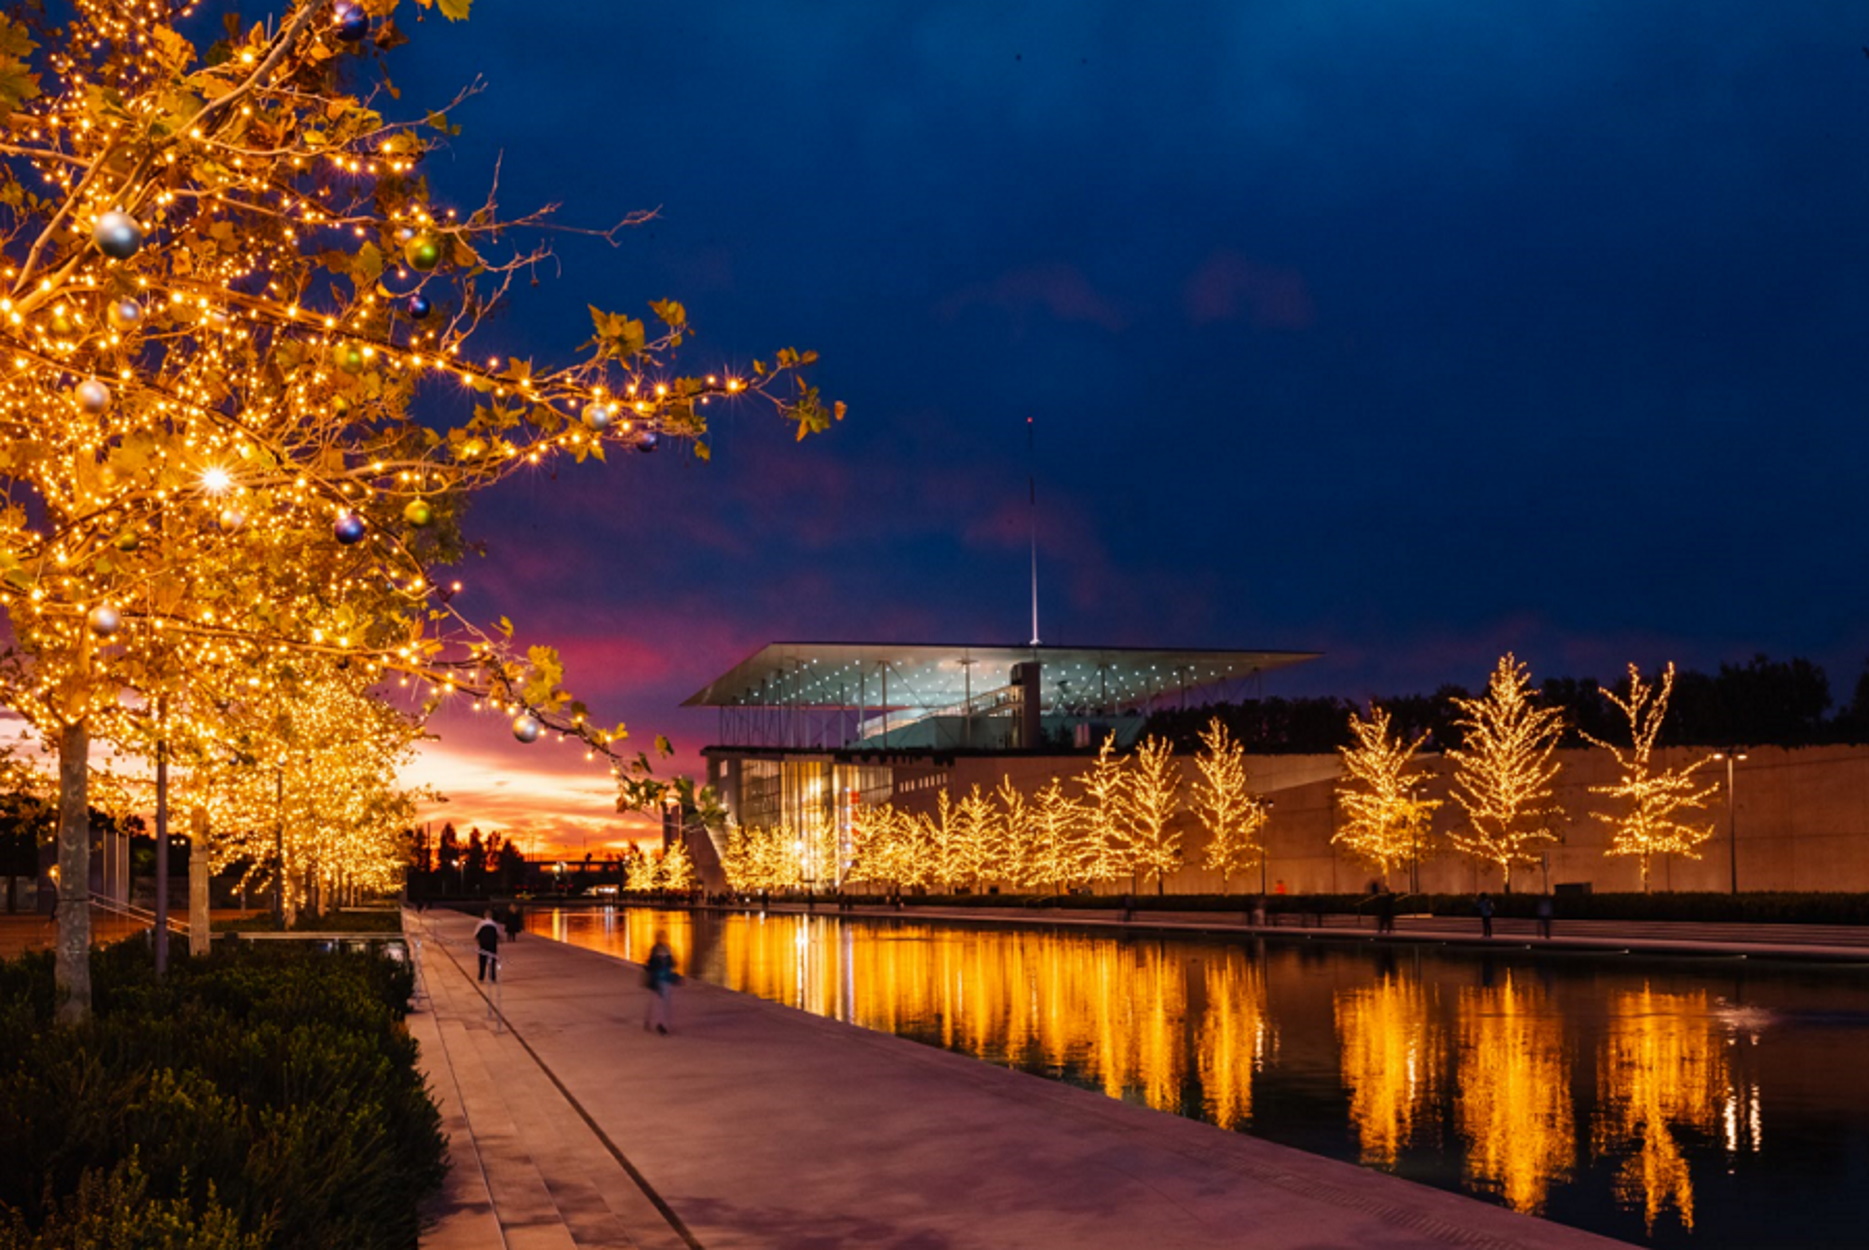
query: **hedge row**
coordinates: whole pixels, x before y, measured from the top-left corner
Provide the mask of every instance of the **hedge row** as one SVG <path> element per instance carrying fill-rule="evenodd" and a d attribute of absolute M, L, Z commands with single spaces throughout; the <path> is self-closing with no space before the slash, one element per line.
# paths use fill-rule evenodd
<path fill-rule="evenodd" d="M 0 1227 L 0 1250 L 182 1250 L 316 1250 L 327 1247 L 415 1247 L 419 1236 L 418 1201 L 440 1183 L 446 1166 L 439 1116 L 415 1067 L 416 1045 L 401 1023 L 414 982 L 411 967 L 380 956 L 238 946 L 203 960 L 178 959 L 165 981 L 154 981 L 146 947 L 133 941 L 93 954 L 94 1017 L 76 1028 L 52 1023 L 52 962 L 44 953 L 0 964 Z"/>
<path fill-rule="evenodd" d="M 1682 893 L 1565 895 L 1554 900 L 1557 916 L 1573 919 L 1818 924 L 1869 924 L 1869 894 L 1811 893 Z M 1029 895 L 979 893 L 951 895 L 904 895 L 903 902 L 909 906 L 1096 910 L 1122 908 L 1126 902 L 1121 895 Z M 1267 910 L 1281 914 L 1374 914 L 1374 897 L 1366 893 L 1342 894 L 1271 895 L 1266 898 Z M 1139 894 L 1133 897 L 1134 910 L 1246 912 L 1254 906 L 1255 895 Z M 1441 895 L 1398 895 L 1397 910 L 1403 914 L 1427 912 L 1440 916 L 1473 916 L 1474 894 Z M 1534 917 L 1536 894 L 1493 892 L 1498 916 Z M 850 897 L 861 906 L 882 904 L 881 896 L 854 894 Z M 818 895 L 817 905 L 830 906 L 830 896 Z"/>

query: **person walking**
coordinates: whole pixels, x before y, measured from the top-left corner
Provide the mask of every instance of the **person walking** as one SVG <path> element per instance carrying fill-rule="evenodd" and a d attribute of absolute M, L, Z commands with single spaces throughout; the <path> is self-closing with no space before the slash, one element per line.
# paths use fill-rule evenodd
<path fill-rule="evenodd" d="M 507 942 L 515 942 L 524 928 L 523 912 L 517 904 L 508 906 L 505 913 L 504 925 Z"/>
<path fill-rule="evenodd" d="M 672 1018 L 672 989 L 681 979 L 675 970 L 673 954 L 663 933 L 658 933 L 645 966 L 645 986 L 650 992 L 644 1020 L 644 1031 L 653 1030 L 664 1035 L 669 1034 Z"/>
<path fill-rule="evenodd" d="M 1395 894 L 1384 886 L 1376 896 L 1377 932 L 1381 934 L 1392 934 L 1395 930 L 1396 904 L 1397 900 Z"/>
<path fill-rule="evenodd" d="M 474 940 L 478 949 L 479 973 L 478 979 L 483 982 L 490 980 L 498 981 L 498 962 L 497 951 L 500 940 L 500 928 L 493 917 L 492 908 L 486 908 L 474 932 Z"/>
<path fill-rule="evenodd" d="M 1476 899 L 1475 908 L 1480 918 L 1482 937 L 1489 939 L 1493 936 L 1493 919 L 1495 908 L 1494 903 L 1489 894 L 1485 892 L 1481 892 Z"/>
<path fill-rule="evenodd" d="M 1554 900 L 1551 894 L 1545 893 L 1539 896 L 1535 909 L 1541 937 L 1546 940 L 1551 940 L 1554 916 Z"/>

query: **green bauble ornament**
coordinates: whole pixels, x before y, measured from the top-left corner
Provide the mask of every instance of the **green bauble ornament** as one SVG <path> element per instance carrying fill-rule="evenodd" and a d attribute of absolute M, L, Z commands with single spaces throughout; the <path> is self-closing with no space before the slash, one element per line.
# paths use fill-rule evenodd
<path fill-rule="evenodd" d="M 355 343 L 340 343 L 333 347 L 333 362 L 340 371 L 352 374 L 361 372 L 365 364 L 365 356 L 362 348 Z"/>
<path fill-rule="evenodd" d="M 421 234 L 409 239 L 404 248 L 404 258 L 413 269 L 425 272 L 434 270 L 439 264 L 443 255 L 441 241 L 431 235 Z"/>
<path fill-rule="evenodd" d="M 419 528 L 430 526 L 434 519 L 434 510 L 427 501 L 418 499 L 407 504 L 403 511 L 404 520 L 411 526 Z"/>
<path fill-rule="evenodd" d="M 116 538 L 115 545 L 118 550 L 126 553 L 135 552 L 140 548 L 140 537 L 135 531 L 125 531 Z"/>

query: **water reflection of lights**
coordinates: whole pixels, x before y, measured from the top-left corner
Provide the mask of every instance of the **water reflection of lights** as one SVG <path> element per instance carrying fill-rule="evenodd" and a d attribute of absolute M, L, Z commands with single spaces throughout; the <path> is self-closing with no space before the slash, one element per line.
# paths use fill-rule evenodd
<path fill-rule="evenodd" d="M 1372 987 L 1339 992 L 1336 1004 L 1336 1021 L 1342 1049 L 1342 1079 L 1350 1094 L 1350 1118 L 1358 1133 L 1363 1163 L 1390 1167 L 1415 1138 L 1418 1122 L 1427 1123 L 1439 1098 L 1440 1075 L 1445 1065 L 1445 1034 L 1431 1014 L 1434 1005 L 1429 988 L 1391 973 Z"/>
<path fill-rule="evenodd" d="M 1469 989 L 1461 992 L 1456 1122 L 1468 1145 L 1465 1170 L 1474 1188 L 1497 1194 L 1514 1210 L 1534 1214 L 1543 1210 L 1551 1186 L 1569 1179 L 1577 1149 L 1570 1097 L 1570 1061 L 1563 1039 L 1562 1020 L 1541 989 L 1523 984 L 1524 978 L 1508 972 L 1499 985 Z"/>
<path fill-rule="evenodd" d="M 1599 1055 L 1597 1113 L 1592 1142 L 1594 1152 L 1605 1157 L 1627 1153 L 1613 1183 L 1617 1198 L 1626 1205 L 1641 1208 L 1650 1233 L 1660 1213 L 1672 1206 L 1685 1228 L 1694 1227 L 1694 1189 L 1681 1138 L 1684 1129 L 1712 1136 L 1722 1094 L 1728 1087 L 1725 1049 L 1715 1044 L 1717 1024 L 1707 994 L 1660 994 L 1645 986 L 1639 991 L 1614 994 L 1609 1007 L 1609 1026 Z"/>
<path fill-rule="evenodd" d="M 1579 1211 L 1628 1213 L 1599 1218 L 1598 1229 L 1627 1239 L 1692 1237 L 1692 1245 L 1738 1245 L 1730 1201 L 1717 1216 L 1705 1197 L 1710 1174 L 1727 1200 L 1770 1205 L 1790 1221 L 1804 1216 L 1751 1161 L 1762 1154 L 1764 1086 L 1769 1085 L 1776 1120 L 1814 1080 L 1784 1091 L 1787 1046 L 1761 1046 L 1765 1032 L 1783 1030 L 1788 1045 L 1812 1045 L 1802 1000 L 1780 1012 L 1721 1001 L 1692 973 L 1612 972 L 1607 965 L 1485 964 L 1418 953 L 1412 962 L 1307 946 L 1117 938 L 1051 930 L 858 921 L 791 914 L 706 916 L 638 909 L 605 909 L 600 916 L 552 916 L 551 935 L 630 957 L 665 930 L 683 971 L 794 1007 L 1062 1079 L 1124 1099 L 1440 1183 L 1458 1182 L 1517 1210 L 1571 1219 Z M 1869 1018 L 1857 985 L 1822 1001 L 1825 1045 Z M 1869 1110 L 1852 1087 L 1843 1094 L 1850 1115 Z M 1796 1123 L 1775 1128 L 1780 1145 L 1798 1140 Z M 1771 982 L 1760 981 L 1756 995 L 1770 1002 Z"/>

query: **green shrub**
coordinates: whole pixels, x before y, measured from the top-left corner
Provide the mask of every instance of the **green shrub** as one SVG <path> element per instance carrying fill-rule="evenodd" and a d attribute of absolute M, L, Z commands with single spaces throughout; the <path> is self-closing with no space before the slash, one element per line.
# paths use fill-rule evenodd
<path fill-rule="evenodd" d="M 199 1213 L 188 1200 L 150 1197 L 148 1177 L 142 1173 L 134 1150 L 129 1158 L 115 1165 L 107 1174 L 91 1169 L 82 1174 L 73 1193 L 62 1199 L 47 1199 L 47 1214 L 37 1230 L 14 1212 L 0 1229 L 0 1250 L 264 1250 L 268 1242 L 262 1232 L 244 1232 L 236 1215 L 216 1201 L 211 1189 Z"/>
<path fill-rule="evenodd" d="M 0 1247 L 87 1245 L 131 1246 L 404 1247 L 417 1243 L 417 1200 L 440 1182 L 446 1166 L 438 1116 L 415 1068 L 416 1046 L 401 1023 L 414 977 L 410 966 L 379 956 L 236 945 L 205 960 L 180 959 L 163 982 L 153 980 L 146 952 L 129 942 L 93 956 L 95 1016 L 78 1028 L 55 1027 L 50 1018 L 51 963 L 45 955 L 0 964 L 0 1161 Z M 123 1240 L 112 1212 L 142 1204 L 151 1240 Z"/>

